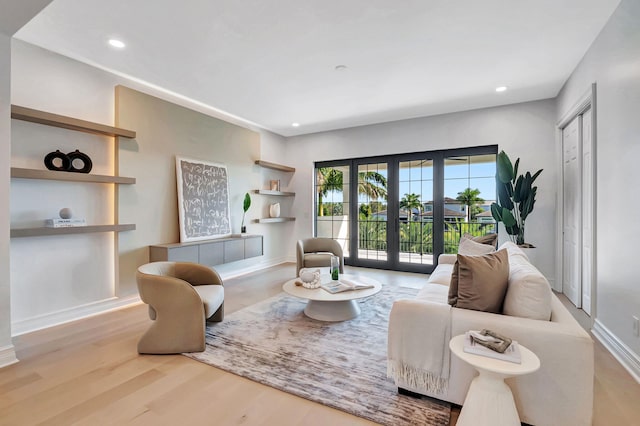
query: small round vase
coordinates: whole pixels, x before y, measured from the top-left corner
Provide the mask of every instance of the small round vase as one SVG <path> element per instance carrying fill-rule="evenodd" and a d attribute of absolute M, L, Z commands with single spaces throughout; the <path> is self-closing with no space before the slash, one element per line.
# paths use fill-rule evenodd
<path fill-rule="evenodd" d="M 276 218 L 280 216 L 280 205 L 279 203 L 275 203 L 270 205 L 269 213 L 271 218 Z"/>

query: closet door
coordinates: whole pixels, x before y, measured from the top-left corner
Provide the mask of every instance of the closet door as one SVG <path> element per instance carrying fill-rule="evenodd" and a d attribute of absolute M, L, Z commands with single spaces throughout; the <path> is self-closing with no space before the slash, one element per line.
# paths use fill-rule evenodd
<path fill-rule="evenodd" d="M 594 233 L 593 224 L 594 186 L 594 178 L 593 174 L 594 166 L 594 160 L 592 130 L 592 110 L 588 109 L 582 116 L 582 229 L 582 281 L 581 301 L 582 309 L 589 315 L 591 315 L 591 302 L 592 284 L 594 265 L 593 259 L 594 253 L 593 237 Z"/>
<path fill-rule="evenodd" d="M 581 184 L 580 129 L 581 116 L 577 116 L 562 130 L 563 168 L 563 267 L 562 288 L 564 293 L 576 307 L 581 307 L 581 258 L 580 254 L 581 236 L 581 219 L 582 199 Z"/>

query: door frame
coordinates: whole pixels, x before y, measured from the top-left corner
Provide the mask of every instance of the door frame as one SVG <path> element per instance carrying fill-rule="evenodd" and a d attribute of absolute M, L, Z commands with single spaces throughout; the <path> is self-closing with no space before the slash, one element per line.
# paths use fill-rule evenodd
<path fill-rule="evenodd" d="M 590 314 L 591 322 L 596 317 L 597 299 L 597 282 L 596 275 L 597 267 L 596 263 L 597 259 L 597 179 L 597 134 L 596 83 L 592 83 L 590 87 L 562 117 L 556 124 L 556 162 L 560 177 L 557 182 L 557 198 L 558 213 L 556 219 L 556 252 L 558 253 L 556 267 L 556 277 L 554 291 L 563 292 L 563 280 L 564 248 L 563 244 L 564 192 L 563 145 L 563 129 L 574 119 L 591 108 L 591 140 L 592 164 L 590 178 L 593 191 L 590 209 L 591 213 L 591 235 L 592 247 L 590 275 L 591 275 L 591 297 Z M 582 145 L 582 126 L 580 126 L 580 145 Z M 582 191 L 582 181 L 584 174 L 581 167 L 581 186 L 580 191 Z M 580 283 L 580 296 L 582 299 L 582 283 Z M 581 205 L 585 205 L 580 194 Z M 579 257 L 582 259 L 582 249 Z"/>

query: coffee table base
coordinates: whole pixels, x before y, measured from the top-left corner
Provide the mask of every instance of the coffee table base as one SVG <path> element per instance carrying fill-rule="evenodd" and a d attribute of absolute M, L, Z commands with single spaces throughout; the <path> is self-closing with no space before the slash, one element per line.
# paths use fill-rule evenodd
<path fill-rule="evenodd" d="M 355 318 L 360 314 L 361 310 L 358 304 L 355 300 L 335 301 L 327 301 L 309 300 L 304 310 L 304 313 L 311 318 L 322 321 L 343 321 Z"/>

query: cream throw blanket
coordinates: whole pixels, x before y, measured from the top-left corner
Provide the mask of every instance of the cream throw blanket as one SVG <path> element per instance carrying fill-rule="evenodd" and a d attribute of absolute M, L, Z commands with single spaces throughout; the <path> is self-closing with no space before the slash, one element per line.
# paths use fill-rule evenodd
<path fill-rule="evenodd" d="M 403 384 L 415 390 L 424 390 L 434 394 L 441 394 L 446 392 L 448 384 L 450 360 L 449 342 L 451 337 L 451 308 L 449 304 L 435 303 L 422 300 L 399 300 L 394 303 L 390 316 L 390 324 L 394 327 L 389 329 L 387 377 L 394 379 L 397 386 Z M 419 340 L 410 338 L 417 335 L 423 336 Z M 396 309 L 398 303 L 403 305 L 401 309 Z M 427 310 L 425 304 L 430 304 Z"/>

